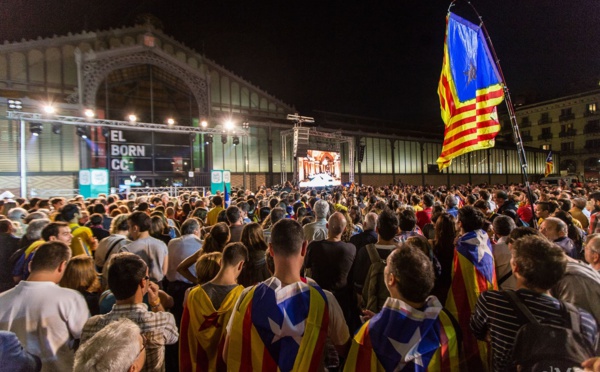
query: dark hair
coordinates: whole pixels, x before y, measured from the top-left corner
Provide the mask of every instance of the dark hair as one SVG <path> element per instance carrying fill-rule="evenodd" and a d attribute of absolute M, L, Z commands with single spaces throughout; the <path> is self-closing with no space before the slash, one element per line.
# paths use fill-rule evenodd
<path fill-rule="evenodd" d="M 500 190 L 495 193 L 496 198 L 501 198 L 499 199 L 507 200 L 508 198 L 508 196 L 506 192 Z"/>
<path fill-rule="evenodd" d="M 227 219 L 230 224 L 233 224 L 239 221 L 241 217 L 241 213 L 240 209 L 236 206 L 231 206 L 226 209 L 226 213 Z"/>
<path fill-rule="evenodd" d="M 378 235 L 382 237 L 385 240 L 391 240 L 397 234 L 398 230 L 399 222 L 397 217 L 395 213 L 386 207 L 380 214 L 377 220 L 377 229 Z"/>
<path fill-rule="evenodd" d="M 547 290 L 553 287 L 562 277 L 566 270 L 567 260 L 566 256 L 561 248 L 544 238 L 539 236 L 525 236 L 515 241 L 513 248 L 513 261 L 518 270 L 518 274 L 524 278 L 526 287 Z"/>
<path fill-rule="evenodd" d="M 465 206 L 458 210 L 458 221 L 460 221 L 462 225 L 462 229 L 466 232 L 470 232 L 482 228 L 485 222 L 485 218 L 482 212 L 474 207 L 470 206 Z"/>
<path fill-rule="evenodd" d="M 429 193 L 425 193 L 423 196 L 423 204 L 427 207 L 432 207 L 435 199 L 433 195 Z"/>
<path fill-rule="evenodd" d="M 510 233 L 516 226 L 514 219 L 509 216 L 505 215 L 497 215 L 493 222 L 493 228 L 495 233 L 499 236 L 508 236 Z"/>
<path fill-rule="evenodd" d="M 222 266 L 233 266 L 237 265 L 241 261 L 248 262 L 248 251 L 244 244 L 240 242 L 233 242 L 235 243 L 230 243 L 225 246 L 223 250 L 222 261 Z"/>
<path fill-rule="evenodd" d="M 223 204 L 223 200 L 222 197 L 217 195 L 213 197 L 212 201 L 215 206 L 221 206 Z"/>
<path fill-rule="evenodd" d="M 7 233 L 13 225 L 12 226 L 12 221 L 7 219 L 0 219 L 0 233 Z"/>
<path fill-rule="evenodd" d="M 285 218 L 286 212 L 283 208 L 278 207 L 274 207 L 270 212 L 269 217 L 270 215 L 270 220 L 272 225 L 281 220 Z"/>
<path fill-rule="evenodd" d="M 69 227 L 69 224 L 65 222 L 52 222 L 47 225 L 42 229 L 41 234 L 43 240 L 46 241 L 50 241 L 50 237 L 55 236 L 53 237 L 58 237 L 59 233 L 59 229 L 62 227 Z"/>
<path fill-rule="evenodd" d="M 95 204 L 93 208 L 93 213 L 105 214 L 106 213 L 106 209 L 104 205 L 102 204 Z"/>
<path fill-rule="evenodd" d="M 415 213 L 412 209 L 404 209 L 399 215 L 399 226 L 402 231 L 412 231 L 416 225 L 417 221 Z"/>
<path fill-rule="evenodd" d="M 111 291 L 117 300 L 123 300 L 131 297 L 136 293 L 139 283 L 146 277 L 147 265 L 139 256 L 131 253 L 124 252 L 115 254 L 111 257 L 108 272 L 108 286 Z"/>
<path fill-rule="evenodd" d="M 146 202 L 140 202 L 137 207 L 137 211 L 144 212 L 150 209 L 150 204 Z"/>
<path fill-rule="evenodd" d="M 401 295 L 407 300 L 413 302 L 422 302 L 426 300 L 433 288 L 435 280 L 435 275 L 431 261 L 420 249 L 410 244 L 404 244 L 403 246 L 394 250 L 388 258 L 389 273 L 393 275 L 396 279 L 396 288 Z"/>
<path fill-rule="evenodd" d="M 80 213 L 80 211 L 77 205 L 73 204 L 68 204 L 64 206 L 63 206 L 60 212 L 60 215 L 65 222 L 69 222 L 74 219 L 76 214 Z"/>
<path fill-rule="evenodd" d="M 71 248 L 61 241 L 54 241 L 41 244 L 36 251 L 31 261 L 31 272 L 40 271 L 53 271 L 59 267 L 61 263 L 70 259 L 72 254 Z"/>
<path fill-rule="evenodd" d="M 285 257 L 289 257 L 299 253 L 301 250 L 304 239 L 304 234 L 302 226 L 296 221 L 289 219 L 281 219 L 272 226 L 271 233 L 271 246 L 274 254 Z"/>
<path fill-rule="evenodd" d="M 202 247 L 203 253 L 222 252 L 224 246 L 229 242 L 230 236 L 230 230 L 227 224 L 223 222 L 219 222 L 212 227 L 209 234 L 205 237 L 204 243 Z"/>
<path fill-rule="evenodd" d="M 152 222 L 150 216 L 149 216 L 144 212 L 140 211 L 136 211 L 129 215 L 128 220 L 133 225 L 138 227 L 140 232 L 144 232 L 150 230 L 152 226 Z"/>
<path fill-rule="evenodd" d="M 98 213 L 95 213 L 90 216 L 90 223 L 92 226 L 95 225 L 101 225 L 103 220 L 103 216 L 102 215 Z"/>
<path fill-rule="evenodd" d="M 257 223 L 250 223 L 245 225 L 244 226 L 241 235 L 240 241 L 245 245 L 249 252 L 258 251 L 265 251 L 268 247 L 264 237 L 263 230 L 261 226 Z"/>

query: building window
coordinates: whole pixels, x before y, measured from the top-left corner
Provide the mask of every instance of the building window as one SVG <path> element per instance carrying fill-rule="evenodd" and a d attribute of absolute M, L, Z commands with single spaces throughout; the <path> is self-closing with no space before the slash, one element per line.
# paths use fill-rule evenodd
<path fill-rule="evenodd" d="M 545 112 L 547 113 L 542 113 L 541 116 L 540 121 L 539 119 L 538 124 L 547 124 L 552 122 L 551 117 L 550 119 L 549 113 Z"/>
<path fill-rule="evenodd" d="M 545 144 L 543 145 L 542 145 L 539 147 L 543 150 L 551 150 L 551 145 L 549 144 Z"/>
<path fill-rule="evenodd" d="M 574 149 L 574 142 L 564 142 L 562 143 L 561 144 L 561 151 L 568 152 L 572 152 Z"/>
<path fill-rule="evenodd" d="M 563 108 L 565 109 L 561 109 L 561 113 L 559 119 L 561 121 L 570 120 L 574 119 L 574 115 L 572 111 L 572 108 Z"/>
<path fill-rule="evenodd" d="M 551 134 L 552 132 L 551 133 L 551 128 L 549 127 L 545 128 L 542 128 L 542 134 Z"/>
<path fill-rule="evenodd" d="M 591 103 L 587 105 L 587 112 L 592 113 L 596 113 L 597 109 L 597 107 L 596 103 Z"/>
<path fill-rule="evenodd" d="M 596 139 L 594 140 L 587 140 L 585 144 L 585 148 L 587 149 L 594 150 L 600 147 L 600 140 Z"/>

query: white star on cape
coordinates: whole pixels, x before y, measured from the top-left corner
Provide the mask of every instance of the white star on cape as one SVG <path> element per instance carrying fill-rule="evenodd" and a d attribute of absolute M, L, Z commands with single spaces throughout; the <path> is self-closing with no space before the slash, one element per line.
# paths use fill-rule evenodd
<path fill-rule="evenodd" d="M 283 311 L 283 322 L 281 327 L 274 321 L 269 318 L 269 323 L 274 336 L 272 343 L 274 343 L 284 337 L 292 337 L 299 346 L 305 329 L 305 320 L 295 325 L 293 325 L 291 320 L 288 315 L 285 309 Z"/>
<path fill-rule="evenodd" d="M 405 366 L 406 362 L 412 361 L 418 365 L 423 366 L 422 356 L 417 352 L 416 347 L 421 339 L 420 328 L 419 330 L 418 326 L 414 333 L 411 337 L 409 341 L 405 343 L 400 342 L 392 338 L 388 337 L 388 339 L 394 348 L 401 356 L 401 362 L 396 370 L 401 370 Z M 414 354 L 410 352 L 414 350 Z"/>
<path fill-rule="evenodd" d="M 482 260 L 486 253 L 493 257 L 493 255 L 487 243 L 488 240 L 487 235 L 483 230 L 475 230 L 476 236 L 464 242 L 466 243 L 477 246 L 478 264 Z"/>

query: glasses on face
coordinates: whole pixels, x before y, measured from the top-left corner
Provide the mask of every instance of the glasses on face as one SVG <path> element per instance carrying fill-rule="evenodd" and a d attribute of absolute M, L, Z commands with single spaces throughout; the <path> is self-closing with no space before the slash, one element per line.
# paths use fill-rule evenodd
<path fill-rule="evenodd" d="M 143 334 L 141 334 L 142 340 L 143 338 L 143 343 L 142 347 L 139 352 L 137 356 L 136 357 L 137 360 L 139 357 L 146 348 L 147 344 L 147 339 L 145 335 Z"/>

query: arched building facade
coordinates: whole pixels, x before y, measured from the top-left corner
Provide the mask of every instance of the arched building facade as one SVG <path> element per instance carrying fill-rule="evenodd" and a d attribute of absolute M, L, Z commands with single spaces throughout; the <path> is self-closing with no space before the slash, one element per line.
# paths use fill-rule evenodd
<path fill-rule="evenodd" d="M 177 126 L 197 126 L 206 119 L 209 126 L 220 126 L 225 119 L 232 119 L 237 124 L 248 123 L 248 137 L 243 146 L 235 146 L 231 134 L 222 141 L 204 134 L 192 138 L 186 134 L 127 131 L 114 135 L 99 128 L 90 129 L 88 141 L 78 137 L 76 126 L 64 126 L 59 130 L 45 126 L 39 136 L 34 138 L 26 131 L 27 176 L 30 196 L 42 190 L 77 189 L 77 173 L 80 168 L 109 168 L 112 187 L 133 177 L 144 186 L 169 186 L 173 184 L 205 186 L 211 182 L 208 177 L 210 169 L 227 169 L 232 171 L 232 185 L 242 186 L 242 173 L 247 173 L 249 188 L 280 183 L 281 164 L 293 164 L 291 150 L 282 163 L 281 133 L 294 127 L 285 117 L 296 112 L 295 108 L 165 34 L 150 21 L 131 27 L 66 35 L 18 42 L 4 42 L 0 48 L 0 189 L 19 194 L 20 170 L 20 122 L 6 117 L 7 103 L 10 99 L 22 100 L 24 112 L 40 112 L 42 104 L 53 104 L 62 115 L 83 116 L 84 109 L 92 109 L 98 118 L 123 120 L 133 112 L 141 122 L 164 123 L 167 118 L 173 118 Z M 456 159 L 451 167 L 440 175 L 433 166 L 441 149 L 441 135 L 403 132 L 401 123 L 322 112 L 317 112 L 315 125 L 322 131 L 339 131 L 346 136 L 351 136 L 365 148 L 363 162 L 355 162 L 355 181 L 372 184 L 403 183 L 427 183 L 431 184 L 520 182 L 521 178 L 516 149 L 508 147 L 475 152 Z M 540 151 L 527 151 L 530 175 L 543 174 L 546 156 Z M 339 163 L 343 182 L 349 179 L 348 143 L 340 146 Z M 379 133 L 373 133 L 373 128 L 379 128 Z"/>

